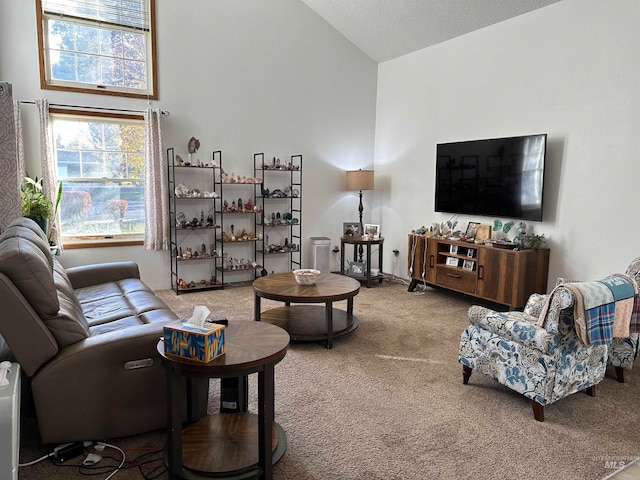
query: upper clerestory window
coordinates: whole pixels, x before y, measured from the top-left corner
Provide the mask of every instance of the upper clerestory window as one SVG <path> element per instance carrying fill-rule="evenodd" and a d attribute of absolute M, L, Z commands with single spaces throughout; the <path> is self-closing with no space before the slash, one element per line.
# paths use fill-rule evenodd
<path fill-rule="evenodd" d="M 41 84 L 41 88 L 120 96 L 157 99 L 155 48 L 155 0 L 36 0 Z"/>

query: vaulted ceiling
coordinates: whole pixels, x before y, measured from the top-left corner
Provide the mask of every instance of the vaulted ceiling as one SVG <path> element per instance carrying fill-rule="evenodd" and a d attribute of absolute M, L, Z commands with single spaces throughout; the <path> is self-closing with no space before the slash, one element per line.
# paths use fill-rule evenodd
<path fill-rule="evenodd" d="M 301 0 L 376 62 L 382 62 L 465 34 L 554 3 L 561 0 Z"/>

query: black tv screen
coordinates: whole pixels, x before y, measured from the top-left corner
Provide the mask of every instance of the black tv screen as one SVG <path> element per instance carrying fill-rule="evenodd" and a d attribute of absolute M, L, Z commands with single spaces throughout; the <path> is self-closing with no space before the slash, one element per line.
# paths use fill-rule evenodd
<path fill-rule="evenodd" d="M 546 134 L 470 141 L 436 144 L 436 159 L 435 211 L 459 214 L 468 214 L 519 219 L 534 221 L 541 221 L 543 212 L 543 187 L 546 145 Z"/>

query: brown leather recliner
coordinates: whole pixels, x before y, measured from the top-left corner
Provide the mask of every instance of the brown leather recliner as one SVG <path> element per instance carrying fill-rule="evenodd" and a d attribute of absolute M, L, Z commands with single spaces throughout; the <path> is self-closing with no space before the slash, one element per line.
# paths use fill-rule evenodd
<path fill-rule="evenodd" d="M 35 222 L 21 217 L 11 223 L 0 236 L 0 331 L 16 360 L 29 378 L 42 442 L 47 443 L 105 439 L 131 435 L 164 427 L 166 423 L 165 374 L 155 349 L 165 324 L 178 318 L 140 279 L 137 265 L 132 262 L 117 262 L 64 269 L 50 251 L 46 237 Z M 206 392 L 201 392 L 200 399 L 206 407 Z"/>

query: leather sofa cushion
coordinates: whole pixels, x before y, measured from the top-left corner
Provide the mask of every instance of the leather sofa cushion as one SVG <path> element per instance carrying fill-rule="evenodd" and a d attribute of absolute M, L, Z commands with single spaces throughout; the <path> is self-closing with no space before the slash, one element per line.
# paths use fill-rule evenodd
<path fill-rule="evenodd" d="M 165 323 L 169 320 L 177 320 L 177 316 L 139 279 L 132 278 L 76 289 L 75 292 L 88 323 L 92 336 L 123 328 L 150 323 Z"/>
<path fill-rule="evenodd" d="M 0 236 L 0 243 L 4 238 L 20 237 L 30 241 L 41 250 L 48 262 L 50 267 L 53 268 L 53 257 L 45 234 L 33 220 L 26 218 L 21 218 L 10 223 Z"/>
<path fill-rule="evenodd" d="M 7 235 L 0 243 L 0 271 L 9 277 L 41 318 L 50 317 L 57 314 L 59 309 L 59 302 L 54 284 L 51 265 L 42 250 L 33 241 L 17 235 L 11 236 Z"/>
<path fill-rule="evenodd" d="M 57 259 L 54 259 L 53 277 L 58 297 L 60 308 L 56 315 L 48 318 L 42 318 L 61 348 L 68 345 L 78 342 L 90 336 L 89 326 L 84 314 L 82 307 L 76 296 L 69 279 L 64 269 Z"/>
<path fill-rule="evenodd" d="M 52 257 L 48 245 L 39 234 L 28 226 L 20 226 L 14 221 L 0 237 L 0 271 L 8 276 L 45 324 L 61 348 L 89 337 L 89 328 L 66 274 L 57 260 Z"/>

